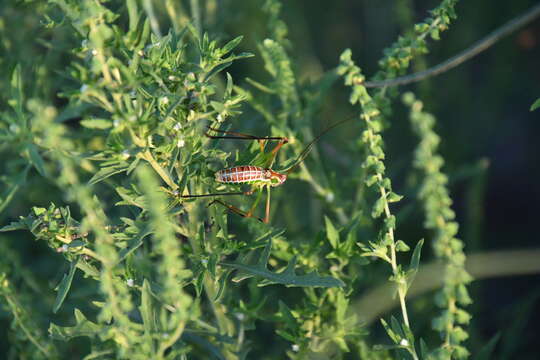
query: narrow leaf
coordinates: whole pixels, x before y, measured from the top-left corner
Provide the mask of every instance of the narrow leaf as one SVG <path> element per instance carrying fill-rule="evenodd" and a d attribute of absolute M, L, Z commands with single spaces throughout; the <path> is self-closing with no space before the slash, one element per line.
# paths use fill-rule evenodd
<path fill-rule="evenodd" d="M 425 239 L 421 239 L 416 245 L 411 258 L 410 267 L 411 270 L 417 270 L 419 266 L 420 259 L 421 253 L 421 249 L 423 245 Z"/>
<path fill-rule="evenodd" d="M 53 313 L 57 313 L 64 301 L 70 288 L 77 266 L 78 258 L 70 263 L 70 269 L 68 274 L 64 274 L 63 278 L 58 287 L 57 297 L 56 298 L 55 303 L 53 307 Z"/>
<path fill-rule="evenodd" d="M 32 164 L 40 174 L 41 176 L 45 177 L 47 176 L 43 159 L 42 158 L 38 151 L 36 146 L 33 144 L 29 144 L 28 143 L 27 148 L 29 154 L 30 160 Z"/>
<path fill-rule="evenodd" d="M 84 336 L 92 338 L 101 332 L 106 332 L 109 326 L 102 324 L 99 325 L 88 320 L 84 315 L 79 309 L 75 309 L 75 313 L 76 325 L 71 327 L 64 327 L 56 325 L 51 323 L 48 330 L 50 335 L 52 339 L 59 340 L 67 341 L 75 337 Z"/>
<path fill-rule="evenodd" d="M 242 271 L 248 275 L 236 279 L 237 282 L 255 275 L 261 277 L 266 280 L 262 282 L 258 286 L 264 286 L 274 284 L 281 284 L 287 286 L 310 287 L 342 287 L 346 285 L 339 279 L 328 276 L 320 276 L 314 271 L 304 275 L 296 275 L 294 268 L 296 261 L 296 257 L 289 262 L 284 271 L 278 273 L 268 270 L 267 265 L 272 243 L 270 240 L 265 248 L 264 248 L 256 265 L 252 265 L 239 263 L 220 262 L 220 265 L 233 268 Z"/>
<path fill-rule="evenodd" d="M 538 99 L 531 105 L 530 110 L 531 111 L 533 111 L 539 108 L 540 108 L 540 98 Z"/>
<path fill-rule="evenodd" d="M 222 55 L 224 55 L 228 53 L 236 47 L 237 47 L 242 40 L 243 38 L 243 36 L 239 36 L 234 39 L 230 41 L 222 47 L 221 51 Z"/>
<path fill-rule="evenodd" d="M 94 118 L 95 119 L 87 119 L 80 121 L 80 123 L 83 127 L 91 129 L 98 129 L 102 130 L 106 129 L 111 128 L 113 124 L 111 120 Z"/>
<path fill-rule="evenodd" d="M 493 358 L 493 354 L 495 347 L 498 342 L 500 338 L 500 333 L 497 333 L 490 339 L 488 343 L 484 345 L 476 355 L 473 360 L 488 360 Z"/>
<path fill-rule="evenodd" d="M 153 334 L 155 330 L 156 326 L 156 319 L 154 311 L 152 304 L 152 297 L 151 292 L 150 285 L 147 279 L 144 279 L 141 294 L 141 304 L 139 308 L 140 310 L 143 323 L 144 330 L 146 335 L 149 336 Z"/>
<path fill-rule="evenodd" d="M 5 232 L 19 230 L 25 230 L 28 228 L 27 225 L 22 222 L 11 222 L 10 224 L 0 228 L 0 232 Z"/>
<path fill-rule="evenodd" d="M 113 175 L 124 172 L 128 167 L 129 166 L 118 165 L 116 166 L 111 166 L 102 168 L 90 179 L 88 183 L 89 185 L 93 185 L 102 181 Z"/>
<path fill-rule="evenodd" d="M 325 220 L 327 236 L 328 239 L 332 248 L 336 249 L 339 245 L 339 232 L 338 232 L 329 218 L 325 216 Z"/>

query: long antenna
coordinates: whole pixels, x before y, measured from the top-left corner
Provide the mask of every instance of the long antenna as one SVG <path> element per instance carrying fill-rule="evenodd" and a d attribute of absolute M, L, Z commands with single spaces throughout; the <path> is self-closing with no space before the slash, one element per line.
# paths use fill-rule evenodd
<path fill-rule="evenodd" d="M 323 131 L 308 144 L 302 151 L 293 165 L 284 171 L 288 174 L 291 172 L 298 166 L 299 166 L 312 150 L 313 146 L 320 138 L 331 130 L 337 127 L 358 117 L 360 117 L 357 113 L 343 120 L 335 123 L 330 126 Z"/>

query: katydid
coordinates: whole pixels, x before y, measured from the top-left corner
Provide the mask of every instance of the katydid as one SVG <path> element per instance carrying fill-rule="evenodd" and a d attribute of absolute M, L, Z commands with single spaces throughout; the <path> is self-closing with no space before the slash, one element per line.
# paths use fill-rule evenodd
<path fill-rule="evenodd" d="M 285 169 L 279 171 L 275 171 L 271 168 L 278 152 L 283 145 L 287 144 L 289 140 L 285 137 L 260 137 L 236 132 L 220 130 L 210 127 L 208 132 L 204 134 L 211 139 L 227 139 L 259 141 L 261 152 L 252 160 L 250 165 L 240 165 L 220 170 L 215 173 L 215 180 L 220 183 L 231 184 L 247 184 L 251 185 L 251 190 L 240 192 L 218 193 L 199 195 L 186 195 L 180 196 L 185 198 L 202 197 L 213 197 L 227 195 L 250 195 L 257 191 L 257 197 L 250 209 L 246 213 L 234 206 L 219 199 L 215 199 L 209 204 L 218 203 L 226 207 L 231 211 L 241 216 L 248 218 L 255 218 L 264 223 L 268 223 L 270 219 L 270 189 L 281 185 L 286 181 L 288 174 L 301 164 L 310 152 L 313 146 L 322 136 L 335 127 L 353 119 L 352 117 L 336 123 L 327 128 L 311 141 L 302 151 L 292 165 Z M 253 213 L 260 201 L 265 188 L 268 196 L 266 198 L 265 217 L 263 218 L 256 217 Z M 275 147 L 268 153 L 264 152 L 265 143 L 269 141 L 277 141 Z M 210 131 L 222 135 L 210 135 Z"/>

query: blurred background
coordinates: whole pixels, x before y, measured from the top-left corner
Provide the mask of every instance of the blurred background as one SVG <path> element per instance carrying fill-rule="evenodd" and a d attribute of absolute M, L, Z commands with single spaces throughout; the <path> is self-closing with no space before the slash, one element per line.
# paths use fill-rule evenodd
<path fill-rule="evenodd" d="M 496 251 L 527 250 L 524 254 L 538 254 L 540 243 L 535 227 L 539 223 L 540 181 L 540 109 L 534 112 L 528 111 L 540 94 L 540 18 L 459 67 L 421 83 L 400 88 L 400 92 L 412 89 L 424 103 L 424 109 L 438 118 L 436 130 L 442 138 L 440 151 L 446 162 L 444 170 L 450 177 L 450 190 L 460 228 L 460 238 L 464 240 L 468 254 Z M 284 1 L 281 16 L 289 30 L 289 55 L 297 62 L 295 70 L 299 80 L 307 85 L 338 65 L 340 53 L 346 48 L 352 49 L 354 59 L 368 79 L 377 71 L 382 52 L 415 23 L 428 16 L 427 12 L 440 2 L 432 0 L 360 1 Z M 501 272 L 470 284 L 474 303 L 469 309 L 473 315 L 470 331 L 469 349 L 474 353 L 498 332 L 501 336 L 495 359 L 538 359 L 536 337 L 540 330 L 540 274 L 511 275 L 507 264 L 501 263 Z M 45 7 L 41 2 L 6 1 L 0 3 L 0 106 L 4 109 L 9 71 L 17 61 L 41 74 L 36 88 L 29 89 L 34 95 L 49 99 L 58 107 L 65 105 L 58 93 L 78 86 L 59 74 L 73 61 L 66 49 L 72 48 L 75 37 L 65 28 L 45 29 L 46 21 L 37 9 Z M 418 70 L 435 65 L 456 54 L 539 2 L 530 0 L 500 1 L 460 1 L 456 8 L 457 18 L 439 42 L 429 41 L 430 52 L 411 67 Z M 248 76 L 262 82 L 267 78 L 255 43 L 267 37 L 266 20 L 258 1 L 210 0 L 201 18 L 203 28 L 224 42 L 239 35 L 246 36 L 240 46 L 242 50 L 256 53 L 257 57 L 235 63 L 229 70 L 237 83 Z M 416 136 L 411 133 L 407 110 L 396 100 L 385 137 L 389 173 L 397 193 L 406 193 Z M 287 226 L 289 238 L 307 236 L 313 219 L 318 219 L 324 208 L 313 205 L 304 218 L 286 219 L 286 214 L 302 214 L 303 197 L 314 197 L 306 183 L 292 180 L 275 192 L 275 206 L 280 209 L 274 216 L 277 225 Z M 43 244 L 33 241 L 30 234 L 19 232 L 0 237 L 18 250 L 22 263 L 53 288 L 65 270 L 51 258 L 50 250 Z M 319 147 L 324 167 L 337 178 L 348 174 L 350 162 L 359 162 L 347 151 L 358 138 L 358 127 L 343 126 L 324 137 Z M 7 209 L 0 214 L 0 226 L 27 213 L 32 205 L 47 206 L 50 200 L 62 204 L 61 192 L 34 174 Z M 353 111 L 348 102 L 348 91 L 337 81 L 314 122 L 314 133 L 349 115 Z M 429 312 L 432 297 L 430 293 L 412 302 L 412 321 L 417 333 L 430 334 L 429 317 L 416 314 Z M 399 237 L 406 240 L 422 238 L 422 213 L 418 211 L 398 228 Z M 266 129 L 247 109 L 234 128 L 249 133 L 265 134 Z M 0 350 L 6 347 L 10 319 L 0 310 Z M 388 342 L 376 321 L 370 329 L 374 344 Z M 366 290 L 359 293 L 359 299 L 383 278 L 371 275 L 366 281 Z M 52 291 L 41 298 L 44 311 L 49 311 L 55 295 Z M 36 58 L 44 59 L 46 66 L 33 67 Z M 540 261 L 540 257 L 526 257 L 523 261 Z M 10 154 L 2 149 L 0 163 Z M 0 165 L 0 176 L 9 170 Z"/>

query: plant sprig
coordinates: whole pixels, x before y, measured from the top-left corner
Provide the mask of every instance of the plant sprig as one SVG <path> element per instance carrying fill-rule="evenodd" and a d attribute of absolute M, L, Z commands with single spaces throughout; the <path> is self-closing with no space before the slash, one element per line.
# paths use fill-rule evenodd
<path fill-rule="evenodd" d="M 471 315 L 461 307 L 469 305 L 472 301 L 468 293 L 466 286 L 472 279 L 465 269 L 465 263 L 466 257 L 463 250 L 464 246 L 463 242 L 456 237 L 459 226 L 455 219 L 455 214 L 451 207 L 452 201 L 447 187 L 448 179 L 442 170 L 445 161 L 438 152 L 440 138 L 435 131 L 436 120 L 433 115 L 424 111 L 422 102 L 416 99 L 413 93 L 409 92 L 403 95 L 403 101 L 410 109 L 410 119 L 413 130 L 420 140 L 415 152 L 414 165 L 424 175 L 418 195 L 423 204 L 425 215 L 424 228 L 434 231 L 434 236 L 432 244 L 435 255 L 445 263 L 445 269 L 443 286 L 436 296 L 436 303 L 442 310 L 440 315 L 433 320 L 433 328 L 441 333 L 444 342 L 435 353 L 443 358 L 466 358 L 470 353 L 461 343 L 469 337 L 463 326 L 469 323 Z"/>

